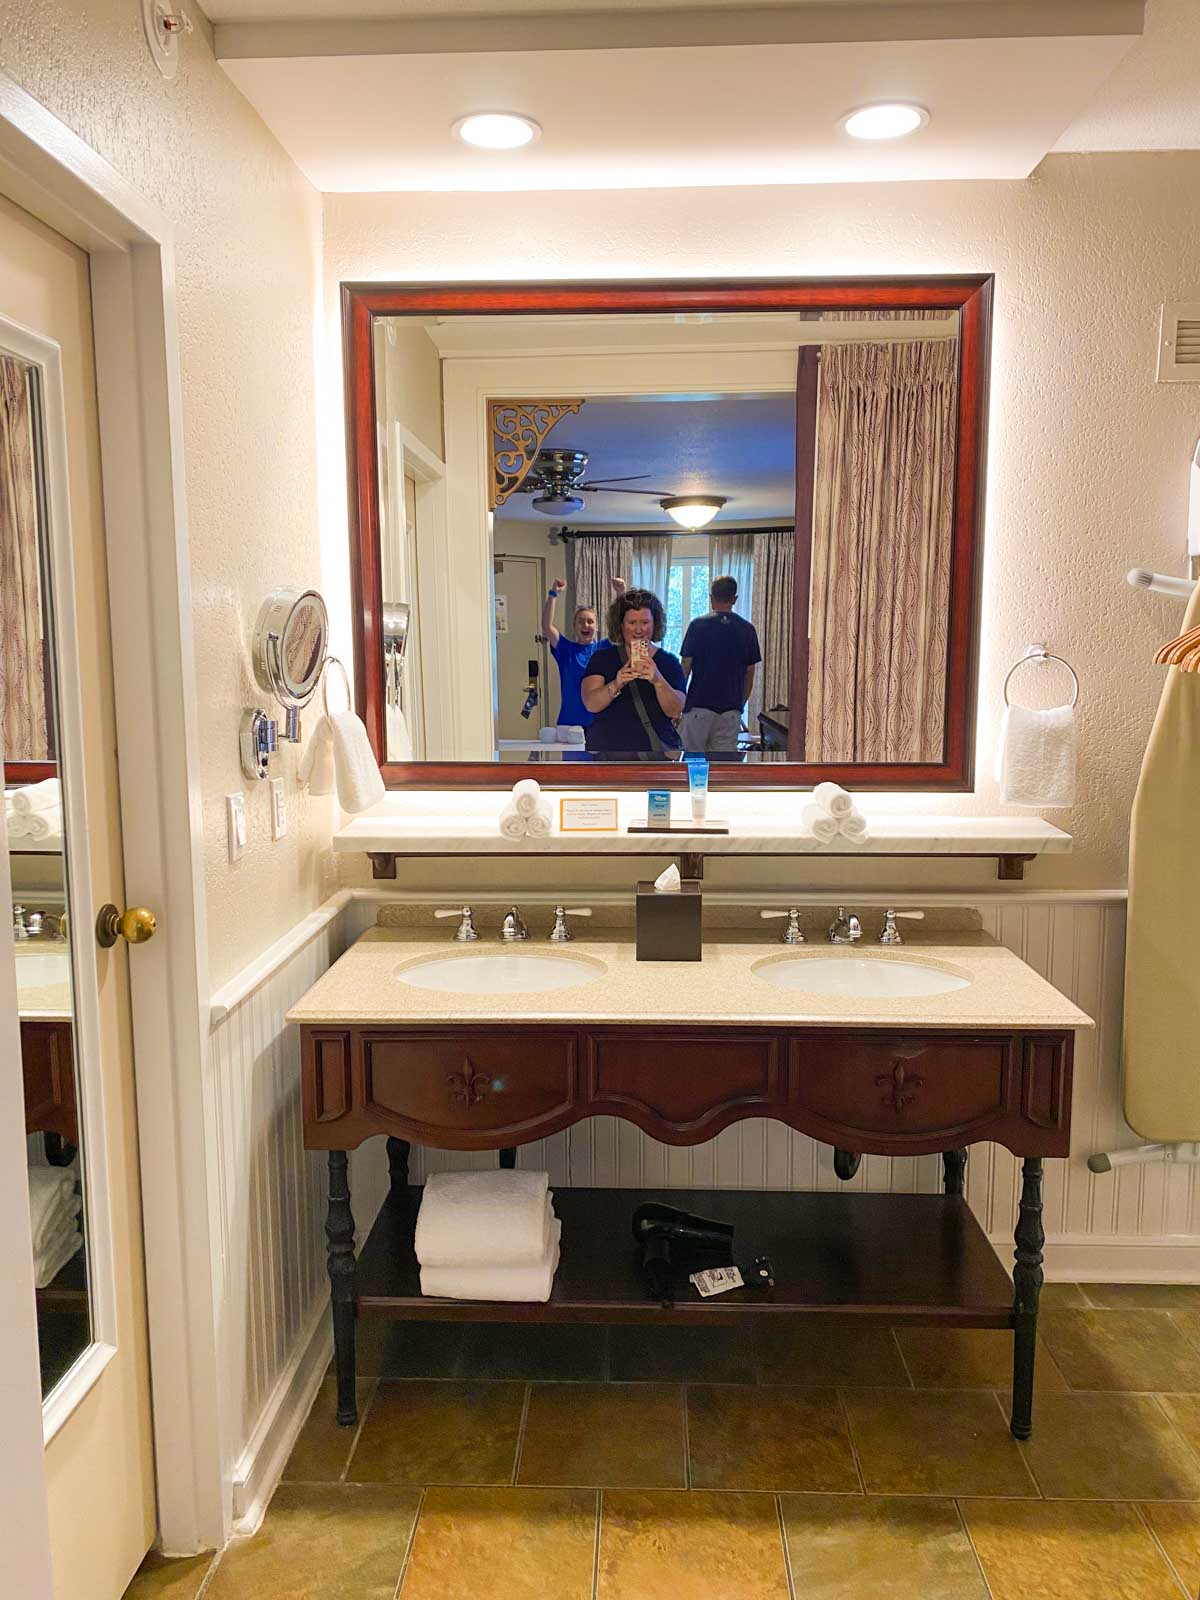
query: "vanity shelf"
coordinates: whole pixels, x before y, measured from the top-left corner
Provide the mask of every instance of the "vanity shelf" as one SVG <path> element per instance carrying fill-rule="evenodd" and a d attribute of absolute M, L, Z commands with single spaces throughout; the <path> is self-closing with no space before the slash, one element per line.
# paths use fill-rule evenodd
<path fill-rule="evenodd" d="M 545 1305 L 423 1299 L 412 1238 L 422 1190 L 413 1186 L 394 1190 L 385 1203 L 358 1260 L 358 1313 L 425 1321 L 649 1323 L 680 1325 L 735 1324 L 749 1316 L 807 1313 L 878 1317 L 897 1323 L 1012 1329 L 1014 1284 L 961 1196 L 565 1188 L 555 1189 L 554 1207 L 562 1222 L 564 1246 L 551 1297 Z M 633 1210 L 645 1201 L 661 1201 L 735 1224 L 735 1259 L 744 1265 L 761 1252 L 771 1256 L 777 1284 L 769 1296 L 745 1289 L 703 1301 L 681 1272 L 670 1307 L 648 1299 L 630 1229 Z"/>

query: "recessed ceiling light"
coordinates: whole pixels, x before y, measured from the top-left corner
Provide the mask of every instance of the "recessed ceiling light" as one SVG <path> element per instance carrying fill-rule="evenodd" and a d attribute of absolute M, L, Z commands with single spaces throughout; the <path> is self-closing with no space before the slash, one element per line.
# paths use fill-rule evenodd
<path fill-rule="evenodd" d="M 507 112 L 486 112 L 467 115 L 454 124 L 454 133 L 468 145 L 491 150 L 513 150 L 533 142 L 541 132 L 539 125 L 527 117 Z"/>
<path fill-rule="evenodd" d="M 852 137 L 864 140 L 885 140 L 903 137 L 929 122 L 929 114 L 923 107 L 906 103 L 880 103 L 864 107 L 847 115 L 842 121 L 842 128 Z"/>
<path fill-rule="evenodd" d="M 726 503 L 726 498 L 717 496 L 679 496 L 664 498 L 659 502 L 662 509 L 668 513 L 677 524 L 689 530 L 698 530 L 711 522 Z"/>

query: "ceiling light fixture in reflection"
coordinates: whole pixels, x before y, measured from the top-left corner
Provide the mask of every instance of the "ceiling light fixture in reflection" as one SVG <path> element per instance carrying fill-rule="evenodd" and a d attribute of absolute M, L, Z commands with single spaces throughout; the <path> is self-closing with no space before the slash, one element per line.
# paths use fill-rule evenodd
<path fill-rule="evenodd" d="M 712 521 L 726 503 L 726 498 L 717 496 L 677 496 L 661 499 L 660 505 L 680 527 L 693 531 L 702 528 Z"/>

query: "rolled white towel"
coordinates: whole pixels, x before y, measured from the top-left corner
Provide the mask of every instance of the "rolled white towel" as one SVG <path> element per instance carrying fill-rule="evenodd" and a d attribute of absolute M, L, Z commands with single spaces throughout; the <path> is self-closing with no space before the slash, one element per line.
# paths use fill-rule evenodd
<path fill-rule="evenodd" d="M 61 807 L 61 793 L 58 778 L 49 778 L 35 784 L 22 786 L 13 791 L 12 800 L 12 809 L 19 813 L 33 813 L 42 812 Z"/>
<path fill-rule="evenodd" d="M 415 1228 L 414 1249 L 422 1265 L 490 1268 L 539 1265 L 546 1257 L 546 1209 L 549 1197 L 548 1172 L 501 1169 L 478 1172 L 444 1172 L 431 1175 L 426 1181 Z"/>
<path fill-rule="evenodd" d="M 79 1198 L 76 1189 L 79 1174 L 77 1163 L 73 1161 L 68 1167 L 32 1166 L 28 1168 L 28 1184 L 32 1241 L 35 1252 L 60 1225 L 64 1217 L 70 1213 L 70 1205 Z"/>
<path fill-rule="evenodd" d="M 865 842 L 869 836 L 869 831 L 866 819 L 856 809 L 839 820 L 838 827 L 841 835 L 852 842 L 859 843 Z"/>
<path fill-rule="evenodd" d="M 528 815 L 524 819 L 529 837 L 534 838 L 546 838 L 551 834 L 553 827 L 553 812 L 549 801 L 543 798 L 539 802 L 538 806 Z"/>
<path fill-rule="evenodd" d="M 849 793 L 840 785 L 832 782 L 823 782 L 815 787 L 813 794 L 813 802 L 819 806 L 829 815 L 835 818 L 840 818 L 850 813 L 853 807 L 853 800 Z"/>
<path fill-rule="evenodd" d="M 525 778 L 515 784 L 512 791 L 513 801 L 520 815 L 528 817 L 537 808 L 541 792 L 539 783 L 531 778 Z"/>
<path fill-rule="evenodd" d="M 298 773 L 298 782 L 314 796 L 323 796 L 333 794 L 336 788 L 336 773 L 334 763 L 332 729 L 329 717 L 322 715 L 311 731 Z"/>
<path fill-rule="evenodd" d="M 56 1276 L 81 1248 L 83 1244 L 83 1237 L 78 1227 L 72 1225 L 57 1236 L 40 1252 L 34 1252 L 35 1285 L 39 1289 L 46 1289 Z"/>
<path fill-rule="evenodd" d="M 63 829 L 63 819 L 61 806 L 34 812 L 15 814 L 9 831 L 16 837 L 21 837 L 40 842 L 61 837 Z"/>
<path fill-rule="evenodd" d="M 544 1259 L 535 1265 L 502 1267 L 422 1267 L 420 1274 L 422 1295 L 463 1300 L 545 1303 L 550 1297 L 560 1254 L 561 1224 L 556 1217 L 552 1224 L 550 1249 Z"/>
<path fill-rule="evenodd" d="M 517 810 L 515 803 L 511 798 L 502 809 L 499 819 L 499 830 L 503 837 L 514 842 L 524 839 L 528 833 L 528 819 Z"/>
<path fill-rule="evenodd" d="M 838 835 L 839 823 L 822 807 L 815 803 L 806 804 L 801 813 L 801 822 L 810 834 L 819 841 L 825 843 L 829 842 Z"/>
<path fill-rule="evenodd" d="M 386 789 L 363 722 L 352 710 L 332 714 L 330 718 L 339 803 L 344 811 L 354 814 L 364 811 L 384 797 Z"/>

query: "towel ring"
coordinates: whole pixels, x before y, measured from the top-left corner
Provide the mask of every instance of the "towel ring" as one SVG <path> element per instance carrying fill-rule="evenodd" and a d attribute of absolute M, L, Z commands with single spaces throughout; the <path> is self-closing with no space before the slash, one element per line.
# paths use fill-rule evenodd
<path fill-rule="evenodd" d="M 1072 709 L 1077 705 L 1080 694 L 1080 682 L 1077 674 L 1069 662 L 1060 656 L 1041 649 L 1032 649 L 1011 667 L 1005 678 L 1002 691 L 1005 707 L 1011 706 L 1008 691 L 1011 680 L 1020 668 L 1029 663 L 1036 662 L 1042 663 L 1053 662 L 1061 664 L 1070 675 L 1073 683 L 1073 692 L 1070 704 Z"/>
<path fill-rule="evenodd" d="M 325 661 L 322 677 L 322 702 L 325 715 L 329 716 L 328 697 L 328 688 L 329 668 L 333 666 L 337 667 L 341 674 L 347 698 L 347 710 L 353 709 L 353 701 L 347 672 L 340 659 L 331 655 L 327 655 Z"/>

